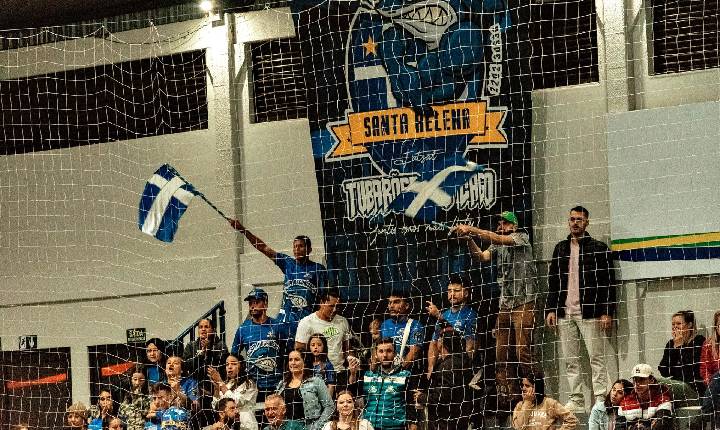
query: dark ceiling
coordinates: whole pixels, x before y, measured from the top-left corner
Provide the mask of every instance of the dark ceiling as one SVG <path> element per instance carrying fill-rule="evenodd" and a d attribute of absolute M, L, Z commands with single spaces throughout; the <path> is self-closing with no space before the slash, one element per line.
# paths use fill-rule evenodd
<path fill-rule="evenodd" d="M 109 17 L 127 14 L 174 5 L 189 3 L 189 0 L 158 0 L 154 1 L 140 0 L 2 0 L 2 12 L 0 16 L 0 29 L 14 29 L 33 28 L 45 26 L 56 26 Z"/>

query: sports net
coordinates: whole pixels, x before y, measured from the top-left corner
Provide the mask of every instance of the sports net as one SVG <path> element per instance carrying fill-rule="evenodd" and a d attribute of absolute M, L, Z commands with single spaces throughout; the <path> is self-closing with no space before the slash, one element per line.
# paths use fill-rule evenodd
<path fill-rule="evenodd" d="M 714 412 L 711 400 L 700 413 L 705 388 L 718 368 L 720 352 L 713 350 L 718 268 L 717 128 L 717 2 L 655 2 L 647 7 L 588 1 L 381 1 L 299 1 L 271 7 L 199 13 L 194 5 L 87 23 L 0 33 L 0 108 L 2 145 L 0 175 L 0 252 L 3 256 L 1 427 L 55 428 L 67 425 L 66 408 L 75 401 L 98 406 L 108 389 L 113 412 L 134 429 L 145 425 L 120 413 L 121 405 L 133 401 L 132 378 L 137 369 L 149 380 L 164 377 L 145 352 L 149 345 L 185 358 L 185 371 L 199 383 L 187 408 L 197 429 L 213 423 L 213 385 L 206 367 L 217 367 L 226 380 L 224 353 L 200 360 L 201 320 L 210 320 L 221 343 L 244 354 L 262 392 L 273 392 L 289 349 L 308 340 L 297 320 L 314 311 L 326 286 L 339 288 L 340 308 L 354 334 L 347 354 L 361 358 L 359 381 L 349 388 L 365 401 L 364 415 L 377 427 L 442 425 L 442 418 L 479 426 L 503 426 L 522 396 L 523 377 L 543 374 L 545 393 L 576 412 L 580 425 L 587 425 L 589 410 L 618 377 L 645 376 L 644 362 L 671 391 L 675 427 L 700 427 Z M 373 394 L 384 371 L 410 373 L 395 422 L 378 417 L 392 403 Z M 246 298 L 262 299 L 258 288 L 268 293 L 269 315 L 279 317 L 270 332 L 254 338 L 238 328 L 254 319 Z M 411 357 L 397 366 L 372 360 L 383 337 L 393 338 L 396 354 Z M 567 236 L 585 228 L 598 242 L 582 239 L 577 254 Z M 330 341 L 345 333 L 340 323 L 320 329 Z M 353 378 L 340 370 L 350 363 L 340 359 L 336 392 Z M 504 231 L 494 236 L 501 212 Z M 306 263 L 304 253 L 327 269 Z M 221 216 L 238 220 L 234 230 Z M 710 344 L 701 358 L 702 338 Z"/>

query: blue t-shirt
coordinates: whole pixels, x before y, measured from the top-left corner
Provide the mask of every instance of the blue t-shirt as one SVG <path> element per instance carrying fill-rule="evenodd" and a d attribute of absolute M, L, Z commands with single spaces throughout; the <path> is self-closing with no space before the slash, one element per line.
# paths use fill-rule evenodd
<path fill-rule="evenodd" d="M 390 318 L 383 321 L 380 330 L 382 338 L 392 338 L 394 342 L 396 355 L 400 353 L 404 332 L 408 319 L 397 320 Z M 410 331 L 403 354 L 403 358 L 406 356 L 411 346 L 423 344 L 424 334 L 423 328 L 417 320 L 413 319 L 413 320 L 410 326 Z"/>
<path fill-rule="evenodd" d="M 282 253 L 277 253 L 274 260 L 275 264 L 280 268 L 284 275 L 284 284 L 281 311 L 277 318 L 285 322 L 298 322 L 303 318 L 313 312 L 319 290 L 325 287 L 327 283 L 327 270 L 323 265 L 310 261 L 304 264 L 297 262 L 294 258 Z"/>
<path fill-rule="evenodd" d="M 188 411 L 182 408 L 171 406 L 171 407 L 158 413 L 160 420 L 160 428 L 164 430 L 186 430 L 189 428 L 188 424 L 190 415 Z"/>
<path fill-rule="evenodd" d="M 287 343 L 289 335 L 286 324 L 269 317 L 263 324 L 257 324 L 249 318 L 243 322 L 236 332 L 231 350 L 232 354 L 238 354 L 242 349 L 246 352 L 248 366 L 247 370 L 248 374 L 257 384 L 260 390 L 274 390 L 281 379 L 283 370 L 282 363 L 287 347 Z"/>
<path fill-rule="evenodd" d="M 458 311 L 453 313 L 451 309 L 447 309 L 442 312 L 442 317 L 445 322 L 466 339 L 475 339 L 475 329 L 477 317 L 477 312 L 472 308 L 468 306 L 464 306 Z M 436 324 L 433 336 L 433 340 L 438 340 L 439 338 L 441 328 L 439 320 Z"/>
<path fill-rule="evenodd" d="M 313 367 L 313 372 L 314 376 L 318 377 L 323 380 L 328 385 L 332 385 L 336 384 L 335 372 L 332 363 L 328 360 L 323 363 L 315 365 Z"/>
<path fill-rule="evenodd" d="M 103 422 L 102 418 L 97 417 L 99 418 L 96 418 L 92 419 L 88 425 L 88 430 L 102 430 L 102 426 Z"/>

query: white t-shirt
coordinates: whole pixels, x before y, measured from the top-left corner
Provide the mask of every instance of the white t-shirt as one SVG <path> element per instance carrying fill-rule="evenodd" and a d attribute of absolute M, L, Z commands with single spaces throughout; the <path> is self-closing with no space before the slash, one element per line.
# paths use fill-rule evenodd
<path fill-rule="evenodd" d="M 327 355 L 335 370 L 344 370 L 343 342 L 351 339 L 351 333 L 347 319 L 339 315 L 335 315 L 330 322 L 325 321 L 319 318 L 315 312 L 300 320 L 295 337 L 296 341 L 308 345 L 310 337 L 314 334 L 318 333 L 324 335 L 327 340 L 328 346 Z"/>
<path fill-rule="evenodd" d="M 360 419 L 358 426 L 359 426 L 358 430 L 374 430 L 374 429 L 371 423 L 366 419 Z M 327 422 L 324 426 L 322 430 L 331 430 L 332 428 L 332 422 Z"/>

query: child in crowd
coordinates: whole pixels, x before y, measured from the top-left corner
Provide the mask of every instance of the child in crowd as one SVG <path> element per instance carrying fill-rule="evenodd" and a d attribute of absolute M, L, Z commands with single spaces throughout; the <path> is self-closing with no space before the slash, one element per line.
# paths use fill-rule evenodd
<path fill-rule="evenodd" d="M 127 425 L 127 430 L 141 430 L 144 428 L 145 418 L 149 410 L 151 399 L 148 390 L 144 369 L 139 365 L 132 374 L 130 390 L 126 393 L 122 402 L 119 408 L 118 415 Z"/>
<path fill-rule="evenodd" d="M 80 402 L 76 402 L 69 406 L 66 411 L 66 417 L 67 427 L 70 429 L 87 429 L 87 408 L 84 404 Z"/>
<path fill-rule="evenodd" d="M 124 424 L 122 420 L 120 418 L 116 417 L 112 417 L 108 422 L 106 428 L 104 425 L 103 429 L 112 430 L 124 430 Z"/>
<path fill-rule="evenodd" d="M 328 360 L 327 353 L 327 340 L 322 334 L 316 333 L 311 336 L 308 343 L 308 348 L 313 357 L 313 369 L 314 375 L 324 380 L 327 386 L 330 396 L 333 397 L 335 386 L 335 372 L 332 363 Z"/>

